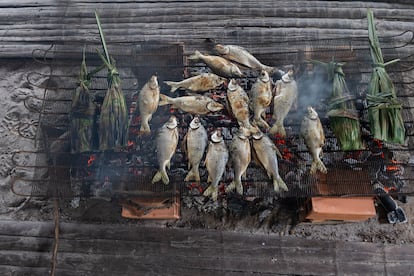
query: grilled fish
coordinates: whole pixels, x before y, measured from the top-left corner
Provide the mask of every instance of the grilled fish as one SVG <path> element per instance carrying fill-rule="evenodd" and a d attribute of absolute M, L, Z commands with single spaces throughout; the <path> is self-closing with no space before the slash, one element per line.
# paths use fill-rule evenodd
<path fill-rule="evenodd" d="M 239 126 L 244 127 L 250 130 L 252 126 L 251 125 L 249 119 L 249 99 L 246 93 L 240 85 L 238 85 L 235 79 L 231 79 L 228 85 L 227 92 L 227 97 L 231 111 L 233 115 L 238 122 Z"/>
<path fill-rule="evenodd" d="M 246 176 L 246 171 L 251 160 L 251 150 L 249 138 L 249 131 L 245 128 L 241 127 L 238 132 L 234 135 L 231 143 L 229 147 L 230 157 L 232 164 L 234 172 L 234 180 L 226 187 L 226 193 L 235 189 L 238 194 L 243 195 L 243 186 L 241 180 L 242 176 Z"/>
<path fill-rule="evenodd" d="M 213 72 L 214 73 L 220 76 L 228 78 L 237 77 L 242 77 L 243 75 L 238 66 L 234 64 L 228 60 L 219 56 L 205 55 L 204 55 L 198 51 L 194 51 L 196 52 L 192 55 L 188 57 L 188 59 L 193 60 L 202 60 Z"/>
<path fill-rule="evenodd" d="M 159 169 L 154 176 L 151 183 L 155 183 L 161 180 L 165 185 L 169 184 L 169 178 L 166 171 L 167 168 L 170 169 L 170 163 L 171 159 L 175 152 L 178 142 L 178 132 L 177 127 L 178 123 L 175 116 L 171 116 L 167 122 L 160 129 L 156 139 L 157 154 L 157 158 L 159 166 Z"/>
<path fill-rule="evenodd" d="M 220 55 L 227 59 L 238 63 L 249 68 L 259 71 L 262 70 L 266 70 L 270 74 L 276 71 L 277 69 L 273 67 L 269 66 L 263 64 L 244 48 L 239 46 L 233 45 L 228 45 L 216 44 L 214 48 Z"/>
<path fill-rule="evenodd" d="M 273 101 L 273 118 L 275 121 L 272 127 L 269 131 L 270 133 L 275 134 L 277 133 L 284 137 L 286 136 L 286 131 L 283 123 L 285 118 L 296 101 L 298 93 L 297 88 L 296 81 L 292 78 L 293 74 L 293 70 L 289 70 L 286 74 L 282 76 L 282 79 L 277 81 L 274 89 L 275 91 L 275 95 Z"/>
<path fill-rule="evenodd" d="M 150 129 L 149 122 L 152 118 L 152 115 L 156 112 L 159 102 L 159 98 L 160 92 L 157 78 L 154 74 L 147 83 L 143 87 L 140 92 L 138 96 L 137 102 L 139 109 L 141 120 L 141 124 L 140 131 L 146 133 L 150 133 Z"/>
<path fill-rule="evenodd" d="M 187 134 L 184 138 L 183 143 L 185 151 L 187 155 L 188 161 L 188 173 L 184 180 L 185 181 L 200 181 L 199 169 L 199 165 L 202 159 L 205 150 L 207 146 L 208 138 L 207 133 L 198 116 L 195 116 L 193 120 L 190 123 Z"/>
<path fill-rule="evenodd" d="M 264 120 L 266 108 L 269 107 L 272 101 L 272 91 L 270 78 L 268 73 L 264 70 L 262 70 L 259 76 L 256 81 L 253 85 L 250 92 L 250 96 L 251 100 L 250 102 L 250 106 L 254 113 L 253 120 L 257 126 L 262 127 L 268 129 L 269 127 L 268 123 Z"/>
<path fill-rule="evenodd" d="M 216 75 L 212 73 L 204 73 L 199 75 L 185 79 L 179 82 L 165 81 L 165 83 L 171 87 L 171 92 L 173 92 L 180 88 L 184 88 L 193 92 L 203 92 L 214 89 L 223 84 L 225 79 Z"/>
<path fill-rule="evenodd" d="M 161 106 L 171 104 L 173 108 L 177 108 L 185 112 L 198 115 L 203 115 L 212 112 L 216 112 L 221 110 L 225 107 L 223 105 L 206 96 L 187 96 L 172 98 L 162 94 L 160 94 L 160 100 L 159 105 Z"/>
<path fill-rule="evenodd" d="M 314 173 L 318 170 L 323 173 L 327 173 L 327 170 L 320 158 L 322 154 L 322 148 L 325 142 L 325 137 L 321 122 L 316 111 L 312 107 L 308 107 L 306 113 L 302 122 L 300 131 L 306 145 L 313 159 L 310 170 L 311 173 Z"/>
<path fill-rule="evenodd" d="M 210 196 L 216 202 L 218 195 L 218 184 L 221 179 L 225 169 L 229 156 L 228 150 L 224 141 L 220 130 L 215 130 L 211 136 L 211 140 L 208 146 L 205 162 L 206 167 L 208 172 L 208 178 L 207 182 L 212 184 L 204 191 L 203 195 L 207 197 Z"/>
<path fill-rule="evenodd" d="M 259 131 L 252 135 L 252 144 L 254 152 L 254 155 L 257 160 L 262 166 L 266 170 L 268 177 L 272 179 L 273 183 L 274 191 L 279 193 L 281 190 L 288 191 L 288 188 L 280 176 L 279 173 L 277 157 L 280 153 L 270 138 Z"/>

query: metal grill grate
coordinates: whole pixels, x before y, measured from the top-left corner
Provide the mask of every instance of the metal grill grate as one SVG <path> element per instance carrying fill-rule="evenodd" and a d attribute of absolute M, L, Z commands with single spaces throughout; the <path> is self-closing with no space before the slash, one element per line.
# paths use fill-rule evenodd
<path fill-rule="evenodd" d="M 57 195 L 61 197 L 86 196 L 125 196 L 132 195 L 143 196 L 182 194 L 196 194 L 207 186 L 204 181 L 200 184 L 182 182 L 188 164 L 179 148 L 174 156 L 170 173 L 172 180 L 168 187 L 161 184 L 151 185 L 150 181 L 157 167 L 155 154 L 154 133 L 149 137 L 138 136 L 139 120 L 131 114 L 130 140 L 132 145 L 120 152 L 103 152 L 95 151 L 79 154 L 70 154 L 68 137 L 70 107 L 72 94 L 76 87 L 76 81 L 84 45 L 54 45 L 47 52 L 33 51 L 36 61 L 49 65 L 51 70 L 42 100 L 42 109 L 38 110 L 40 123 L 36 137 L 37 151 L 31 153 L 36 161 L 31 165 L 37 171 L 33 179 L 15 179 L 13 187 L 18 194 L 26 193 L 18 190 L 20 180 L 33 183 L 31 194 L 35 196 L 46 196 Z M 377 145 L 367 138 L 370 148 L 356 152 L 341 152 L 324 116 L 326 111 L 323 97 L 328 95 L 321 95 L 309 103 L 317 106 L 327 137 L 324 159 L 329 171 L 328 175 L 312 176 L 308 174 L 310 157 L 298 135 L 303 112 L 291 112 L 286 119 L 288 136 L 284 141 L 277 137 L 272 138 L 281 151 L 291 157 L 279 161 L 279 169 L 290 190 L 281 197 L 306 197 L 316 195 L 337 195 L 344 196 L 373 194 L 371 182 L 380 178 L 397 193 L 412 193 L 412 168 L 410 162 L 391 163 L 392 159 L 411 152 L 412 148 Z M 295 66 L 297 72 L 296 77 L 299 87 L 299 108 L 304 107 L 306 88 L 300 85 L 306 75 L 307 65 L 306 60 L 313 59 L 325 61 L 335 60 L 349 62 L 344 68 L 348 84 L 359 98 L 363 99 L 371 70 L 368 45 L 365 37 L 347 37 L 342 39 L 286 40 L 263 48 L 258 58 L 267 64 L 290 64 Z M 159 45 L 153 42 L 137 45 L 124 44 L 110 45 L 109 50 L 117 61 L 128 106 L 133 112 L 136 93 L 154 72 L 160 80 L 180 80 L 194 73 L 208 71 L 203 64 L 188 64 L 185 59 L 186 55 L 182 44 Z M 402 58 L 401 62 L 389 70 L 398 91 L 406 91 L 401 97 L 403 104 L 403 117 L 409 129 L 413 122 L 411 106 L 408 102 L 414 96 L 408 93 L 414 86 L 414 80 L 405 78 L 405 74 L 413 73 L 414 55 L 402 57 L 399 50 L 413 47 L 413 32 L 405 32 L 397 36 L 380 38 L 386 59 Z M 260 197 L 272 195 L 271 185 L 264 171 L 258 165 L 251 163 L 244 183 L 247 196 Z M 180 119 L 180 141 L 184 136 L 190 116 L 161 106 L 151 122 L 154 131 L 173 113 Z M 236 122 L 226 114 L 204 116 L 203 121 L 207 128 L 222 127 L 227 140 L 231 139 L 231 130 L 236 127 Z M 106 89 L 106 72 L 100 72 L 91 89 L 98 103 L 102 102 Z M 88 66 L 98 66 L 100 62 L 95 55 L 97 45 L 86 46 Z M 239 80 L 246 90 L 250 88 L 256 77 L 254 72 L 247 72 L 248 77 Z M 232 175 L 228 168 L 222 183 L 230 183 Z M 367 127 L 365 110 L 360 106 L 363 127 Z M 168 94 L 168 87 L 161 82 L 161 93 Z M 207 172 L 201 165 L 201 179 L 206 180 Z M 387 171 L 389 165 L 398 166 L 397 170 Z M 224 90 L 216 90 L 212 94 L 223 95 Z M 91 155 L 96 158 L 90 163 Z M 16 166 L 29 166 L 17 163 Z M 412 139 L 410 130 L 407 135 Z"/>

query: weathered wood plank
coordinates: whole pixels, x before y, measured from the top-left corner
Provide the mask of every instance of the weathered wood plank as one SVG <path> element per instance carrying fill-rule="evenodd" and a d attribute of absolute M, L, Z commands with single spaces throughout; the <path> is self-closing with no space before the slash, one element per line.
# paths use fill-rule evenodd
<path fill-rule="evenodd" d="M 223 232 L 207 230 L 173 229 L 145 227 L 137 225 L 108 225 L 61 223 L 61 236 L 58 257 L 58 268 L 64 271 L 79 271 L 85 275 L 93 275 L 111 272 L 117 274 L 133 275 L 137 271 L 148 273 L 162 273 L 166 271 L 176 271 L 184 274 L 195 273 L 202 275 L 214 273 L 221 275 L 229 273 L 234 275 L 238 273 L 293 274 L 329 275 L 355 273 L 355 266 L 361 272 L 370 274 L 383 273 L 385 269 L 399 273 L 403 271 L 412 271 L 411 257 L 414 245 L 382 245 L 366 243 L 309 240 L 286 237 L 278 237 L 257 233 L 250 235 L 245 233 Z M 50 254 L 53 238 L 53 224 L 49 222 L 14 222 L 13 224 L 2 221 L 0 225 L 0 267 L 8 267 L 20 263 L 25 267 L 46 268 L 50 263 Z M 385 257 L 391 254 L 395 257 Z"/>

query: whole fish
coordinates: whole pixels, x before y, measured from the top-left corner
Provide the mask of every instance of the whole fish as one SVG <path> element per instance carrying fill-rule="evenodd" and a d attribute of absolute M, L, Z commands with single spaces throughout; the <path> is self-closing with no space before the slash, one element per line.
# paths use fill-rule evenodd
<path fill-rule="evenodd" d="M 262 70 L 256 81 L 253 85 L 250 92 L 251 99 L 250 104 L 251 109 L 253 110 L 254 114 L 253 120 L 256 124 L 258 126 L 268 129 L 269 127 L 268 123 L 264 120 L 266 108 L 269 107 L 272 101 L 272 90 L 270 78 L 268 73 L 264 70 Z"/>
<path fill-rule="evenodd" d="M 229 147 L 230 157 L 232 164 L 234 172 L 234 179 L 226 188 L 226 193 L 235 189 L 238 194 L 243 195 L 243 186 L 241 180 L 242 176 L 246 177 L 246 171 L 251 160 L 251 150 L 249 138 L 249 131 L 245 128 L 241 127 L 238 132 L 234 135 L 231 143 Z"/>
<path fill-rule="evenodd" d="M 204 55 L 198 51 L 194 51 L 196 52 L 192 55 L 188 57 L 188 59 L 193 60 L 202 60 L 213 72 L 214 73 L 220 76 L 228 78 L 235 77 L 242 77 L 243 75 L 238 66 L 234 64 L 228 60 L 219 56 L 205 55 Z"/>
<path fill-rule="evenodd" d="M 286 131 L 284 127 L 284 120 L 285 118 L 296 101 L 298 93 L 296 81 L 293 78 L 293 70 L 289 70 L 286 74 L 282 76 L 282 79 L 277 81 L 275 85 L 275 95 L 273 99 L 273 118 L 275 121 L 269 132 L 273 134 L 279 133 L 284 138 L 286 135 Z"/>
<path fill-rule="evenodd" d="M 252 135 L 252 144 L 255 158 L 256 158 L 266 171 L 269 178 L 271 178 L 273 182 L 274 192 L 281 192 L 279 190 L 288 191 L 288 188 L 282 179 L 279 174 L 279 170 L 278 166 L 277 155 L 280 156 L 280 152 L 270 138 L 259 131 Z"/>
<path fill-rule="evenodd" d="M 212 73 L 204 73 L 202 74 L 185 79 L 179 82 L 165 81 L 165 83 L 171 87 L 170 92 L 173 92 L 180 88 L 183 88 L 195 92 L 203 92 L 214 89 L 223 84 L 225 79 L 216 75 Z"/>
<path fill-rule="evenodd" d="M 203 195 L 207 197 L 210 196 L 216 202 L 218 195 L 218 185 L 220 181 L 225 170 L 226 165 L 228 161 L 229 155 L 228 150 L 224 141 L 220 130 L 215 130 L 211 136 L 211 140 L 208 146 L 205 162 L 206 167 L 208 172 L 208 178 L 207 182 L 212 184 L 204 191 Z"/>
<path fill-rule="evenodd" d="M 234 61 L 242 65 L 247 67 L 258 71 L 261 70 L 265 70 L 270 74 L 276 71 L 277 69 L 273 67 L 269 66 L 263 64 L 244 48 L 239 46 L 233 45 L 228 45 L 216 44 L 214 48 L 220 55 L 229 60 Z"/>
<path fill-rule="evenodd" d="M 149 122 L 152 118 L 152 114 L 153 115 L 157 109 L 159 102 L 160 89 L 158 83 L 157 78 L 154 74 L 150 79 L 142 88 L 138 96 L 137 102 L 138 104 L 141 120 L 141 124 L 140 131 L 146 133 L 150 133 L 150 129 Z"/>
<path fill-rule="evenodd" d="M 320 158 L 322 154 L 322 148 L 325 142 L 325 137 L 321 122 L 316 111 L 312 107 L 308 107 L 307 111 L 301 124 L 300 132 L 309 151 L 311 155 L 313 160 L 311 165 L 310 172 L 314 173 L 318 170 L 323 173 L 327 173 L 327 170 Z"/>
<path fill-rule="evenodd" d="M 171 104 L 173 108 L 177 108 L 185 112 L 198 115 L 203 115 L 212 112 L 216 112 L 221 110 L 225 107 L 223 105 L 206 96 L 187 96 L 172 98 L 162 94 L 160 94 L 160 100 L 159 105 L 161 106 Z"/>
<path fill-rule="evenodd" d="M 202 125 L 199 117 L 195 116 L 193 120 L 190 123 L 187 134 L 184 138 L 183 143 L 185 151 L 187 155 L 188 161 L 188 173 L 184 180 L 185 181 L 200 181 L 199 169 L 199 165 L 202 159 L 205 150 L 207 146 L 208 139 L 207 132 L 203 125 Z"/>
<path fill-rule="evenodd" d="M 240 85 L 238 85 L 235 79 L 231 79 L 228 85 L 227 92 L 227 97 L 231 112 L 235 118 L 238 122 L 239 126 L 244 127 L 250 130 L 252 126 L 251 125 L 249 119 L 249 99 L 246 93 Z"/>
<path fill-rule="evenodd" d="M 178 123 L 175 116 L 171 116 L 167 122 L 162 126 L 158 133 L 156 140 L 157 154 L 157 158 L 159 166 L 159 169 L 154 176 L 151 183 L 155 183 L 161 180 L 165 185 L 169 184 L 169 178 L 166 171 L 167 168 L 170 169 L 170 163 L 171 159 L 175 152 L 178 142 L 178 132 L 177 127 Z"/>

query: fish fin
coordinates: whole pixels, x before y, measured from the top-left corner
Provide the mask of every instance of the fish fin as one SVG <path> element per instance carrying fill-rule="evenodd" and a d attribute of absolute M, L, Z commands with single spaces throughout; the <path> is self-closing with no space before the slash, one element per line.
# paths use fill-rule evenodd
<path fill-rule="evenodd" d="M 163 106 L 171 103 L 171 99 L 173 99 L 163 94 L 161 94 L 159 95 L 160 99 L 159 104 L 157 105 L 162 106 Z"/>
<path fill-rule="evenodd" d="M 199 60 L 201 56 L 201 54 L 197 49 L 192 55 L 188 56 L 188 59 L 193 60 Z"/>
<path fill-rule="evenodd" d="M 272 147 L 274 150 L 277 156 L 282 159 L 283 156 L 282 155 L 280 151 L 274 143 L 272 146 Z"/>
<path fill-rule="evenodd" d="M 193 181 L 200 182 L 200 178 L 199 171 L 192 168 L 188 173 L 184 180 L 185 181 Z"/>
<path fill-rule="evenodd" d="M 177 82 L 169 81 L 165 81 L 163 82 L 171 87 L 170 92 L 174 92 L 181 87 L 179 85 Z"/>
<path fill-rule="evenodd" d="M 170 160 L 168 160 L 166 164 L 166 168 L 169 170 L 170 170 L 170 166 L 171 166 Z"/>
<path fill-rule="evenodd" d="M 203 194 L 206 198 L 207 197 L 211 196 L 212 200 L 215 201 L 217 200 L 218 196 L 218 187 L 214 185 L 210 185 L 204 192 Z"/>
<path fill-rule="evenodd" d="M 278 193 L 280 192 L 280 189 L 284 191 L 288 191 L 289 190 L 287 186 L 284 181 L 283 181 L 281 177 L 276 177 L 278 178 L 274 178 L 273 181 L 274 191 Z"/>
<path fill-rule="evenodd" d="M 258 118 L 254 119 L 254 120 L 257 126 L 267 129 L 271 128 L 270 127 L 267 122 L 260 117 L 261 118 L 256 119 Z"/>
<path fill-rule="evenodd" d="M 212 181 L 210 174 L 209 176 L 208 174 L 207 183 L 211 183 Z"/>

